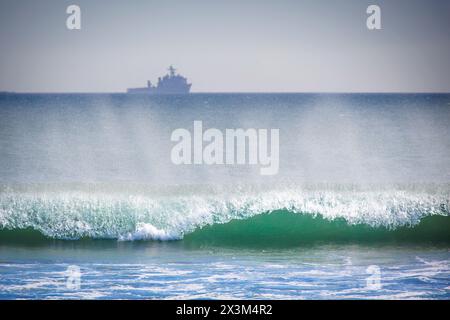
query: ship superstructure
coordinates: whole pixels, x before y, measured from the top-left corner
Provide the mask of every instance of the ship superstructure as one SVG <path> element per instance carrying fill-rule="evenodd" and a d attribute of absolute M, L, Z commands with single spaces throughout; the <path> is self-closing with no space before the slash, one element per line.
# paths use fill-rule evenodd
<path fill-rule="evenodd" d="M 147 87 L 137 88 L 129 88 L 126 93 L 152 94 L 189 94 L 190 90 L 192 84 L 187 82 L 187 78 L 184 77 L 176 73 L 176 69 L 171 65 L 168 69 L 169 73 L 162 77 L 159 77 L 156 86 L 152 85 L 151 81 L 147 81 Z"/>

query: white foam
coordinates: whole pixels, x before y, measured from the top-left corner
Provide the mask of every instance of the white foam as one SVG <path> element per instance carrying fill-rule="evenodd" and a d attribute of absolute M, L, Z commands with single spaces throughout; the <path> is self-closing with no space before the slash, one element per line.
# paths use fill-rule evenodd
<path fill-rule="evenodd" d="M 33 228 L 52 238 L 75 239 L 83 237 L 119 239 L 123 241 L 140 240 L 157 240 L 164 241 L 181 239 L 184 235 L 207 225 L 226 223 L 235 219 L 244 219 L 260 214 L 277 210 L 287 210 L 296 213 L 319 215 L 329 220 L 340 218 L 345 219 L 350 225 L 363 223 L 375 227 L 382 226 L 394 229 L 401 226 L 417 225 L 423 217 L 436 214 L 448 215 L 448 205 L 450 201 L 450 186 L 393 186 L 364 188 L 360 187 L 335 185 L 311 187 L 294 186 L 284 187 L 235 187 L 231 188 L 205 187 L 167 188 L 163 191 L 145 188 L 141 191 L 111 191 L 110 187 L 104 189 L 89 187 L 84 190 L 71 191 L 63 188 L 59 191 L 36 187 L 25 189 L 0 188 L 0 228 L 15 229 Z"/>
<path fill-rule="evenodd" d="M 146 223 L 138 223 L 134 232 L 127 233 L 126 235 L 119 236 L 119 241 L 146 240 L 157 240 L 161 241 L 176 240 L 180 239 L 180 236 L 176 234 L 172 234 L 167 231 L 159 229 L 150 224 Z"/>

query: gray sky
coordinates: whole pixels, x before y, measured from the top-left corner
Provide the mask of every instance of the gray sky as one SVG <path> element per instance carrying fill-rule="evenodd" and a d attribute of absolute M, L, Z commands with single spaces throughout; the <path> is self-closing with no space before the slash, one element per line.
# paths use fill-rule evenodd
<path fill-rule="evenodd" d="M 172 64 L 193 83 L 192 90 L 198 92 L 293 92 L 312 91 L 353 92 L 357 91 L 450 92 L 450 1 L 444 0 L 326 0 L 271 0 L 158 0 L 152 1 L 126 0 L 0 0 L 0 90 L 26 92 L 102 92 L 125 91 L 127 87 L 144 86 L 147 79 L 154 81 Z M 80 5 L 82 13 L 82 29 L 77 31 L 66 30 L 66 7 L 71 4 Z M 366 9 L 369 4 L 378 4 L 382 11 L 382 30 L 369 31 L 366 27 Z"/>

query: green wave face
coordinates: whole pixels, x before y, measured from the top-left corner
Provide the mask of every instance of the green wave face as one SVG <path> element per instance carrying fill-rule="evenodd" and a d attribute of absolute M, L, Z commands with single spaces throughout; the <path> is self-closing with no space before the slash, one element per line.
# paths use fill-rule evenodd
<path fill-rule="evenodd" d="M 321 243 L 329 244 L 338 243 L 419 243 L 450 244 L 450 217 L 437 215 L 425 217 L 416 226 L 405 226 L 394 229 L 390 229 L 386 227 L 374 227 L 364 224 L 350 225 L 343 219 L 328 220 L 319 215 L 314 216 L 289 212 L 285 210 L 281 210 L 271 213 L 263 214 L 244 220 L 235 220 L 228 223 L 208 226 L 185 236 L 184 240 L 188 245 L 203 246 L 210 246 L 272 248 L 282 248 Z"/>
<path fill-rule="evenodd" d="M 417 225 L 400 227 L 395 229 L 391 229 L 381 226 L 375 227 L 364 224 L 349 225 L 343 218 L 332 220 L 326 219 L 319 215 L 300 214 L 283 210 L 279 210 L 274 212 L 261 214 L 244 220 L 233 220 L 227 223 L 210 225 L 204 227 L 184 236 L 182 240 L 176 241 L 177 245 L 181 245 L 191 248 L 205 247 L 256 248 L 290 248 L 308 245 L 323 244 L 351 243 L 358 244 L 419 244 L 450 245 L 450 217 L 439 215 L 428 216 L 422 219 Z M 64 241 L 48 238 L 35 229 L 0 230 L 0 244 L 12 243 L 26 245 L 40 245 L 51 242 L 59 242 Z M 79 245 L 91 245 L 107 247 L 115 246 L 116 240 L 107 240 L 83 238 L 78 241 Z"/>

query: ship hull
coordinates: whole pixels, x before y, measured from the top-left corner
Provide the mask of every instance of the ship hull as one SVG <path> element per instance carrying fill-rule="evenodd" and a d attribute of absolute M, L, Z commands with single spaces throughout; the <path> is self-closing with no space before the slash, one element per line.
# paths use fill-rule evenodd
<path fill-rule="evenodd" d="M 131 88 L 127 90 L 128 95 L 129 94 L 148 94 L 152 95 L 167 94 L 189 94 L 190 92 L 190 87 L 184 90 L 154 90 L 147 88 Z"/>
<path fill-rule="evenodd" d="M 154 95 L 175 94 L 189 94 L 190 92 L 191 85 L 190 84 L 185 88 L 179 88 L 176 90 L 171 90 L 167 89 L 167 90 L 162 89 L 150 88 L 146 87 L 142 88 L 131 88 L 127 89 L 127 93 L 130 94 L 143 94 Z"/>

